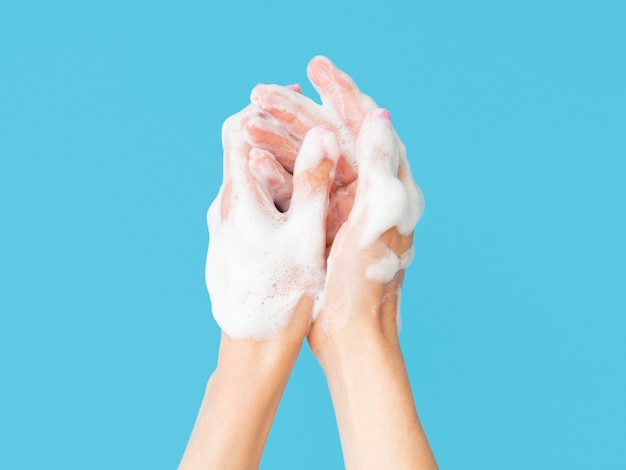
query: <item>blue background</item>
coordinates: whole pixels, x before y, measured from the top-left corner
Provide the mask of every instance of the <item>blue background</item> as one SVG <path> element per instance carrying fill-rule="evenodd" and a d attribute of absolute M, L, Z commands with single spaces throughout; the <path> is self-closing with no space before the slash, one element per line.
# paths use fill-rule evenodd
<path fill-rule="evenodd" d="M 315 96 L 306 79 L 305 64 L 316 54 L 326 54 L 389 111 L 408 148 L 414 175 L 426 195 L 426 212 L 416 231 L 416 258 L 406 278 L 401 337 L 420 415 L 442 469 L 626 469 L 625 283 L 626 71 L 626 3 L 622 1 L 577 1 L 315 2 L 105 2 L 3 0 L 0 9 L 0 468 L 108 469 L 115 468 L 175 468 L 184 450 L 208 377 L 215 364 L 219 332 L 212 319 L 203 277 L 207 237 L 205 213 L 221 182 L 220 126 L 224 119 L 244 106 L 255 83 L 302 83 L 308 96 Z M 305 346 L 287 389 L 266 448 L 261 468 L 342 468 L 341 452 L 333 414 L 322 372 Z"/>

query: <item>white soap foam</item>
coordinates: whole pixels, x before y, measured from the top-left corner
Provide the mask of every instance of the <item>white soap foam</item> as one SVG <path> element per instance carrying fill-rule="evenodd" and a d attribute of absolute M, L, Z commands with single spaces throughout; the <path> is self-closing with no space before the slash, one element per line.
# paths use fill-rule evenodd
<path fill-rule="evenodd" d="M 243 205 L 236 217 L 221 220 L 218 199 L 208 214 L 211 236 L 207 261 L 207 282 L 217 322 L 231 338 L 268 339 L 277 335 L 287 324 L 295 307 L 304 294 L 315 300 L 313 314 L 315 319 L 323 301 L 325 274 L 323 256 L 311 255 L 319 250 L 318 244 L 305 244 L 302 227 L 286 224 L 284 218 L 258 220 L 263 208 Z M 377 153 L 370 161 L 372 167 L 364 179 L 359 173 L 358 194 L 348 224 L 353 225 L 358 219 L 363 230 L 359 245 L 363 248 L 374 244 L 383 233 L 395 226 L 402 235 L 411 234 L 423 210 L 423 196 L 413 181 L 402 145 L 390 126 L 370 119 L 368 125 L 364 124 L 359 141 L 360 149 L 375 148 Z M 391 250 L 367 268 L 366 276 L 382 284 L 391 282 L 400 269 L 406 269 L 413 256 L 412 248 L 399 257 Z M 358 156 L 354 139 L 340 121 L 335 117 L 337 132 L 343 155 L 356 166 Z M 301 221 L 315 219 L 316 214 L 303 212 L 296 217 Z M 397 321 L 400 327 L 399 297 Z M 397 176 L 399 167 L 401 176 Z"/>
<path fill-rule="evenodd" d="M 379 110 L 369 114 L 363 125 L 357 146 L 358 157 L 360 165 L 357 196 L 353 210 L 354 215 L 350 217 L 351 221 L 359 221 L 363 224 L 360 243 L 361 246 L 368 246 L 376 242 L 384 232 L 395 227 L 401 235 L 407 236 L 411 234 L 423 211 L 423 198 L 411 176 L 402 146 L 394 132 L 389 121 L 379 117 L 383 112 Z M 399 168 L 403 176 L 402 181 L 398 177 Z"/>
<path fill-rule="evenodd" d="M 328 272 L 332 275 L 335 269 L 340 269 L 341 258 L 334 255 L 348 248 L 347 244 L 357 242 L 353 249 L 357 257 L 359 251 L 372 247 L 380 253 L 379 257 L 368 265 L 365 273 L 367 278 L 378 283 L 387 284 L 393 281 L 399 271 L 407 268 L 414 256 L 414 250 L 412 246 L 399 256 L 379 239 L 382 234 L 395 226 L 401 235 L 410 236 L 419 218 L 423 204 L 420 193 L 413 182 L 403 153 L 404 149 L 398 141 L 388 121 L 381 119 L 381 110 L 366 117 L 358 143 L 359 175 L 358 186 L 353 209 L 346 224 L 338 234 L 328 259 Z M 353 297 L 358 294 L 347 289 L 342 298 L 337 300 L 337 305 L 328 305 L 329 315 L 325 315 L 322 327 L 327 333 L 332 328 L 340 328 L 349 322 L 350 306 L 357 305 Z M 387 297 L 383 297 L 376 305 L 371 305 L 372 314 L 376 315 Z M 401 323 L 398 297 L 398 310 L 396 314 L 396 321 L 399 329 Z M 329 275 L 325 289 L 329 289 L 328 280 L 333 276 Z M 398 176 L 399 168 L 402 180 Z M 358 240 L 353 239 L 358 233 Z"/>
<path fill-rule="evenodd" d="M 323 286 L 325 275 L 325 264 L 322 257 L 314 258 L 315 247 L 308 246 L 309 251 L 301 245 L 300 233 L 291 226 L 286 230 L 259 229 L 253 213 L 249 218 L 240 218 L 233 224 L 228 219 L 216 230 L 211 233 L 207 259 L 206 278 L 214 317 L 222 329 L 233 339 L 253 339 L 262 340 L 274 338 L 286 327 L 297 304 L 304 295 L 308 295 L 315 300 Z"/>
<path fill-rule="evenodd" d="M 385 231 L 392 227 L 396 227 L 401 235 L 410 235 L 423 212 L 424 197 L 412 178 L 404 146 L 393 129 L 385 129 L 386 148 L 381 149 L 378 156 L 379 164 L 393 167 L 392 172 L 374 172 L 368 182 L 366 190 L 373 197 L 361 199 L 369 214 L 368 219 L 373 222 L 367 224 L 361 242 L 362 246 L 371 245 Z M 328 100 L 329 96 L 323 97 L 321 106 L 306 96 L 274 85 L 264 85 L 254 89 L 250 100 L 263 108 L 276 108 L 282 110 L 300 110 L 303 121 L 305 116 L 312 119 L 330 122 L 335 130 L 340 143 L 342 154 L 356 170 L 360 165 L 357 147 L 360 141 L 362 148 L 380 147 L 381 129 L 371 118 L 372 113 L 365 119 L 357 142 L 335 109 L 348 109 L 343 96 L 331 95 L 336 102 L 334 107 Z M 377 108 L 376 103 L 368 96 L 356 90 L 355 92 L 361 109 L 373 110 Z M 344 76 L 345 81 L 351 82 L 351 78 L 339 71 L 334 72 Z M 327 67 L 335 68 L 327 58 L 318 58 L 327 62 Z M 355 207 L 356 212 L 363 211 L 364 207 Z M 359 185 L 365 185 L 361 178 L 359 174 Z M 398 180 L 398 168 L 401 174 Z M 377 109 L 373 114 L 381 112 Z M 393 145 L 393 149 L 389 148 L 389 144 Z M 280 126 L 281 122 L 275 121 Z"/>
<path fill-rule="evenodd" d="M 393 250 L 386 246 L 384 248 L 384 252 L 381 257 L 372 262 L 367 268 L 366 273 L 366 277 L 371 280 L 386 284 L 392 281 L 400 269 L 400 259 Z"/>
<path fill-rule="evenodd" d="M 371 280 L 381 283 L 386 284 L 392 281 L 400 270 L 406 270 L 410 264 L 414 256 L 414 248 L 411 247 L 399 257 L 393 250 L 386 246 L 384 246 L 382 255 L 368 266 L 366 272 L 366 277 Z"/>
<path fill-rule="evenodd" d="M 357 165 L 355 154 L 355 138 L 342 120 L 328 103 L 321 105 L 309 98 L 299 93 L 295 93 L 277 85 L 259 85 L 251 92 L 251 101 L 263 109 L 275 109 L 285 112 L 293 112 L 300 109 L 299 116 L 304 124 L 312 127 L 323 123 L 333 128 L 339 141 L 342 154 L 356 170 Z M 279 120 L 272 117 L 266 113 L 264 116 L 281 128 L 285 125 Z M 370 105 L 375 108 L 373 100 Z M 367 100 L 372 100 L 364 95 Z"/>
<path fill-rule="evenodd" d="M 414 259 L 415 251 L 413 246 L 411 246 L 401 255 L 400 260 L 400 269 L 405 270 L 407 269 L 413 260 Z"/>
<path fill-rule="evenodd" d="M 223 330 L 233 339 L 246 339 L 265 340 L 277 337 L 287 325 L 297 305 L 305 295 L 314 300 L 313 318 L 320 308 L 320 296 L 325 280 L 325 254 L 324 200 L 325 195 L 304 184 L 301 188 L 302 193 L 295 193 L 290 211 L 283 213 L 276 210 L 270 196 L 260 188 L 246 167 L 249 148 L 243 141 L 238 126 L 238 118 L 231 119 L 224 127 L 224 148 L 229 160 L 226 164 L 225 178 L 232 177 L 233 185 L 228 215 L 222 219 L 221 204 L 226 192 L 223 187 L 209 209 L 207 217 L 210 233 L 206 267 L 206 280 L 211 300 L 214 318 Z M 339 156 L 339 147 L 333 133 L 326 130 L 315 129 L 309 133 L 302 146 L 300 157 L 296 164 L 294 183 L 298 192 L 297 175 L 316 165 L 321 158 L 331 158 L 335 163 Z"/>

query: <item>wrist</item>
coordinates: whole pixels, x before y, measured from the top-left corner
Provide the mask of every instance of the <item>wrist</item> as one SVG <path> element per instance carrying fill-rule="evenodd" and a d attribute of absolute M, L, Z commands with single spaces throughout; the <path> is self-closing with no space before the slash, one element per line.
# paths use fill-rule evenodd
<path fill-rule="evenodd" d="M 232 340 L 223 332 L 217 367 L 208 382 L 202 406 L 180 468 L 222 468 L 245 469 L 258 467 L 265 443 L 278 405 L 301 345 L 301 341 L 291 340 L 280 340 L 264 342 L 245 340 Z"/>
<path fill-rule="evenodd" d="M 217 366 L 214 375 L 222 380 L 247 381 L 259 385 L 268 381 L 274 382 L 282 376 L 288 376 L 296 360 L 302 345 L 302 339 L 294 338 L 281 339 L 266 341 L 244 340 L 234 340 L 222 333 Z"/>
<path fill-rule="evenodd" d="M 349 372 L 362 368 L 367 369 L 369 363 L 373 360 L 380 361 L 383 357 L 387 360 L 395 358 L 402 361 L 402 357 L 397 332 L 393 331 L 390 335 L 377 321 L 354 322 L 348 327 L 333 331 L 323 335 L 322 339 L 316 342 L 315 354 L 321 366 L 329 380 L 339 375 L 344 375 Z"/>
<path fill-rule="evenodd" d="M 343 450 L 346 468 L 421 468 L 419 461 L 434 462 L 418 418 L 406 369 L 397 336 L 387 338 L 380 327 L 354 328 L 329 335 L 319 351 L 318 359 L 324 371 L 335 411 Z M 391 449 L 383 454 L 372 449 Z M 431 465 L 423 468 L 436 468 Z"/>
<path fill-rule="evenodd" d="M 279 336 L 271 339 L 264 340 L 242 339 L 232 339 L 222 330 L 216 374 L 225 377 L 252 377 L 261 378 L 269 374 L 279 374 L 283 372 L 289 373 L 295 362 L 310 326 L 312 299 L 304 298 L 297 307 L 292 316 L 289 323 Z"/>

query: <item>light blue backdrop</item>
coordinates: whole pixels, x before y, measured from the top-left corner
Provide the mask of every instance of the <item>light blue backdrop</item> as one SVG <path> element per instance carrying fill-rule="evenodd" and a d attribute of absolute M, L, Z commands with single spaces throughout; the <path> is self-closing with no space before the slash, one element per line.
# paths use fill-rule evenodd
<path fill-rule="evenodd" d="M 94 2 L 6 0 L 0 6 L 0 469 L 174 469 L 183 451 L 207 380 L 215 363 L 219 332 L 212 320 L 203 274 L 207 235 L 204 214 L 221 181 L 220 122 L 245 105 L 255 83 L 306 83 L 307 61 L 317 53 L 328 55 L 391 113 L 397 129 L 407 145 L 414 175 L 426 194 L 426 212 L 416 231 L 416 259 L 407 276 L 401 336 L 420 414 L 442 469 L 626 469 L 626 278 L 625 274 L 626 80 L 626 4 L 622 1 L 501 1 L 269 2 Z M 323 375 L 305 346 L 280 407 L 261 467 L 265 469 L 342 468 L 338 436 Z"/>

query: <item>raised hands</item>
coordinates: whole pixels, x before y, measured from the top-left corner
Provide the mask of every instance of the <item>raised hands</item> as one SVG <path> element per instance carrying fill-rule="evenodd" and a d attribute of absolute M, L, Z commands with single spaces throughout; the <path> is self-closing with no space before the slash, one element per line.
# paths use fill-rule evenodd
<path fill-rule="evenodd" d="M 280 398 L 305 336 L 326 375 L 337 417 L 346 468 L 437 468 L 418 418 L 398 341 L 400 293 L 405 270 L 413 258 L 413 230 L 423 211 L 423 197 L 412 178 L 403 145 L 392 128 L 389 113 L 359 91 L 352 79 L 323 57 L 315 57 L 308 66 L 309 78 L 322 98 L 322 106 L 303 96 L 298 86 L 258 85 L 252 92 L 250 106 L 227 120 L 223 127 L 224 177 L 222 186 L 208 213 L 210 240 L 205 273 L 215 319 L 223 330 L 218 365 L 209 382 L 203 403 L 180 468 L 249 468 L 257 466 Z"/>

